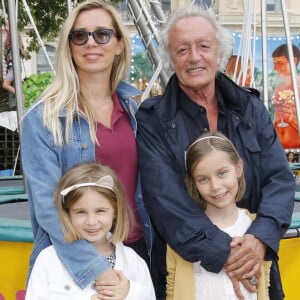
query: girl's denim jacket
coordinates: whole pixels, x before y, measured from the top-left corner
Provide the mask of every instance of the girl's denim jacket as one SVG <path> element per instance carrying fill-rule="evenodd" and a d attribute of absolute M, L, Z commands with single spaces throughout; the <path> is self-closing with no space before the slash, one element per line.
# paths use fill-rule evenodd
<path fill-rule="evenodd" d="M 89 126 L 86 120 L 75 112 L 72 130 L 69 141 L 62 146 L 54 145 L 53 136 L 43 124 L 42 117 L 43 104 L 38 104 L 26 113 L 22 121 L 21 132 L 21 147 L 23 171 L 27 182 L 27 189 L 31 219 L 34 237 L 34 247 L 30 261 L 30 271 L 39 252 L 51 244 L 53 244 L 58 254 L 77 285 L 83 288 L 93 281 L 98 275 L 111 267 L 105 258 L 100 256 L 96 249 L 91 244 L 84 240 L 79 240 L 69 244 L 65 243 L 61 229 L 57 212 L 53 200 L 54 189 L 61 176 L 69 169 L 76 164 L 83 162 L 95 161 L 95 144 L 90 140 Z M 139 91 L 122 81 L 116 91 L 123 107 L 130 117 L 133 130 L 136 136 L 137 125 L 135 115 L 138 104 L 130 97 L 140 95 Z M 149 217 L 145 209 L 142 198 L 140 181 L 138 177 L 138 183 L 136 193 L 136 204 L 143 224 L 145 237 L 150 255 L 152 242 L 152 229 Z M 63 130 L 65 123 L 65 116 L 63 112 L 60 117 Z"/>

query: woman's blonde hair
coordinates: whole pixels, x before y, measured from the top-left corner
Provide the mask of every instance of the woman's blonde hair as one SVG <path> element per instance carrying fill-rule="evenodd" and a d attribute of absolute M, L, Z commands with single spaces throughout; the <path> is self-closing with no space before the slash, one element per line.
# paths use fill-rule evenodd
<path fill-rule="evenodd" d="M 59 38 L 57 50 L 55 56 L 55 66 L 54 64 L 55 73 L 52 82 L 46 89 L 42 95 L 40 100 L 44 103 L 43 114 L 43 119 L 44 125 L 51 131 L 54 136 L 54 140 L 55 144 L 62 145 L 68 139 L 73 122 L 73 113 L 77 112 L 85 116 L 90 126 L 90 135 L 93 142 L 97 142 L 96 133 L 96 127 L 93 110 L 86 100 L 80 89 L 80 85 L 76 67 L 73 62 L 69 42 L 69 34 L 72 29 L 77 18 L 81 12 L 96 9 L 103 9 L 112 17 L 112 24 L 118 40 L 122 40 L 124 44 L 124 48 L 120 55 L 116 55 L 113 62 L 110 80 L 111 92 L 114 93 L 120 81 L 125 79 L 130 65 L 131 48 L 130 43 L 130 38 L 123 23 L 120 18 L 118 11 L 111 5 L 99 0 L 93 0 L 84 2 L 78 5 L 71 13 L 66 20 L 61 30 Z M 59 115 L 63 110 L 66 116 L 66 122 L 63 129 L 59 119 Z"/>
<path fill-rule="evenodd" d="M 54 193 L 54 201 L 57 208 L 62 229 L 66 242 L 70 243 L 80 238 L 72 225 L 69 213 L 70 208 L 82 197 L 87 189 L 91 189 L 94 191 L 107 198 L 108 200 L 114 208 L 115 216 L 112 228 L 111 230 L 112 234 L 110 241 L 115 244 L 126 239 L 129 231 L 129 217 L 131 214 L 126 206 L 124 193 L 120 182 L 114 171 L 110 167 L 98 164 L 98 163 L 93 162 L 91 163 L 82 163 L 75 166 L 68 171 L 63 175 L 58 183 Z M 103 187 L 91 186 L 80 187 L 70 191 L 64 196 L 61 195 L 61 191 L 76 184 L 85 183 L 96 183 L 101 178 L 109 174 L 113 179 L 113 186 L 112 190 Z"/>
<path fill-rule="evenodd" d="M 199 204 L 201 208 L 205 211 L 207 204 L 198 191 L 193 174 L 196 167 L 203 158 L 207 156 L 211 152 L 215 150 L 220 151 L 227 153 L 229 158 L 232 163 L 236 166 L 241 162 L 241 158 L 236 149 L 230 140 L 225 136 L 221 133 L 217 132 L 218 133 L 206 133 L 202 135 L 198 138 L 187 148 L 185 160 L 186 166 L 186 183 L 187 191 L 195 201 Z M 244 171 L 238 179 L 238 192 L 236 196 L 236 202 L 241 200 L 245 193 L 246 187 L 246 183 L 244 175 Z"/>

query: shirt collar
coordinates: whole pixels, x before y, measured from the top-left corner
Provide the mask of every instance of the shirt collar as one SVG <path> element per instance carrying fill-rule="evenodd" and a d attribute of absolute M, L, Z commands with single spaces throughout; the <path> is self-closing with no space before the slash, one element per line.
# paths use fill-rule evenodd
<path fill-rule="evenodd" d="M 203 110 L 204 108 L 200 105 L 195 102 L 189 97 L 186 95 L 182 89 L 180 89 L 179 99 L 179 107 L 183 110 L 189 115 L 193 118 L 194 118 L 198 115 L 199 111 Z"/>

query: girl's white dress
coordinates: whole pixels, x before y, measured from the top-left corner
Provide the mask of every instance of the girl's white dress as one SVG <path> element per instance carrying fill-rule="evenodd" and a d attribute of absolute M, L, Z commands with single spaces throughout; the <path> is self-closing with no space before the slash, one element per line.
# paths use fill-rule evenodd
<path fill-rule="evenodd" d="M 238 300 L 233 289 L 231 281 L 225 271 L 221 269 L 221 272 L 217 273 L 208 272 L 202 267 L 200 262 L 193 263 L 195 278 L 195 300 Z M 222 228 L 223 231 L 227 233 L 232 237 L 242 236 L 246 231 L 250 225 L 252 221 L 248 215 L 247 216 L 246 210 L 240 209 L 237 220 L 232 226 L 226 228 Z M 257 294 L 248 292 L 241 283 L 240 285 L 241 291 L 245 298 L 245 300 L 257 300 Z"/>
<path fill-rule="evenodd" d="M 49 246 L 40 253 L 35 263 L 28 283 L 25 300 L 90 300 L 92 295 L 96 294 L 96 291 L 92 287 L 93 283 L 90 284 L 84 289 L 79 288 L 74 282 L 58 257 L 56 252 L 53 246 Z M 135 251 L 130 248 L 125 246 L 121 243 L 116 244 L 116 263 L 114 268 L 123 272 L 130 282 L 130 289 L 128 295 L 124 300 L 156 300 L 154 289 L 147 264 L 145 262 Z"/>

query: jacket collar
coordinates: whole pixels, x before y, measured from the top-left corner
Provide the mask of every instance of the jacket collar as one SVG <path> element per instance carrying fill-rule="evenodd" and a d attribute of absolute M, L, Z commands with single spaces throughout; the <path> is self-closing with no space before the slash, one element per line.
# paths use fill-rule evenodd
<path fill-rule="evenodd" d="M 247 90 L 237 85 L 230 79 L 222 73 L 218 73 L 215 80 L 216 86 L 216 90 L 222 95 L 224 102 L 225 107 L 240 114 L 240 115 L 244 115 L 246 107 L 249 102 L 250 94 L 256 94 L 251 90 Z M 173 74 L 168 83 L 165 90 L 164 94 L 161 96 L 160 101 L 155 101 L 153 105 L 156 112 L 159 118 L 163 122 L 167 122 L 172 119 L 178 110 L 179 100 L 180 94 L 184 92 L 179 88 L 178 80 L 176 74 Z"/>
<path fill-rule="evenodd" d="M 222 73 L 218 73 L 215 80 L 216 84 L 216 86 L 222 95 L 224 100 L 224 105 L 231 110 L 236 112 L 242 115 L 244 115 L 247 106 L 249 102 L 251 91 L 239 86 L 225 75 Z"/>
<path fill-rule="evenodd" d="M 127 98 L 139 96 L 142 94 L 141 91 L 140 91 L 131 85 L 123 81 L 121 81 L 117 87 L 116 92 L 118 94 L 119 98 Z"/>
<path fill-rule="evenodd" d="M 154 104 L 154 107 L 159 118 L 162 122 L 167 122 L 173 118 L 177 110 L 179 97 L 180 93 L 179 94 L 180 88 L 178 82 L 177 76 L 174 73 L 170 79 L 162 96 L 161 99 Z"/>

